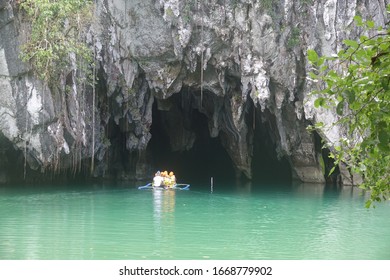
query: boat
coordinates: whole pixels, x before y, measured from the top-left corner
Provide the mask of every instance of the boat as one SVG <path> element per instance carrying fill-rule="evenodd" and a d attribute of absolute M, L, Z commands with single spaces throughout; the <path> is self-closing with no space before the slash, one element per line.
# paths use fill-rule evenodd
<path fill-rule="evenodd" d="M 149 183 L 143 186 L 139 186 L 138 189 L 140 190 L 155 189 L 170 190 L 168 189 L 179 190 L 189 190 L 190 186 L 190 184 L 175 184 L 174 186 L 170 187 L 160 186 L 162 187 L 155 187 L 151 184 L 153 183 Z"/>

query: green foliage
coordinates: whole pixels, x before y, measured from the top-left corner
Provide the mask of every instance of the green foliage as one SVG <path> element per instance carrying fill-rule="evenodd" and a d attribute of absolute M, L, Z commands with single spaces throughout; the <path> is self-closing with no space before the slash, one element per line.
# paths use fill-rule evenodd
<path fill-rule="evenodd" d="M 293 27 L 290 34 L 289 39 L 287 41 L 287 47 L 288 49 L 292 49 L 296 46 L 299 45 L 300 41 L 300 29 L 297 27 Z"/>
<path fill-rule="evenodd" d="M 357 40 L 343 40 L 345 48 L 337 54 L 330 57 L 321 57 L 313 50 L 308 50 L 308 59 L 315 68 L 310 74 L 311 79 L 317 81 L 320 87 L 315 93 L 318 97 L 314 103 L 314 107 L 334 108 L 340 120 L 335 124 L 345 128 L 348 133 L 347 137 L 340 140 L 340 145 L 334 148 L 331 156 L 337 164 L 344 162 L 353 173 L 361 174 L 365 180 L 361 187 L 371 191 L 371 196 L 366 204 L 367 208 L 374 202 L 388 199 L 390 191 L 390 49 L 390 28 L 376 27 L 372 21 L 363 21 L 361 17 L 355 16 L 356 25 L 362 28 L 368 33 L 375 33 L 371 36 L 362 36 Z"/>
<path fill-rule="evenodd" d="M 193 0 L 189 0 L 191 1 L 182 1 L 182 16 L 185 23 L 190 24 L 193 19 L 193 15 L 197 8 L 197 2 Z"/>
<path fill-rule="evenodd" d="M 274 0 L 262 0 L 260 3 L 260 5 L 263 9 L 267 11 L 271 11 L 274 7 L 274 6 L 278 4 L 278 1 Z"/>
<path fill-rule="evenodd" d="M 175 17 L 175 16 L 172 9 L 169 7 L 166 9 L 166 15 L 171 18 Z"/>
<path fill-rule="evenodd" d="M 312 5 L 314 1 L 312 0 L 301 0 L 301 3 L 304 4 L 308 5 Z"/>
<path fill-rule="evenodd" d="M 92 52 L 81 39 L 83 29 L 92 19 L 92 0 L 25 0 L 20 2 L 20 9 L 25 12 L 27 18 L 31 23 L 31 34 L 27 41 L 21 48 L 21 57 L 23 61 L 29 62 L 35 74 L 41 79 L 49 83 L 57 79 L 62 72 L 72 64 L 70 55 L 75 55 L 76 59 L 80 63 L 77 65 L 79 69 L 88 65 L 92 62 Z"/>

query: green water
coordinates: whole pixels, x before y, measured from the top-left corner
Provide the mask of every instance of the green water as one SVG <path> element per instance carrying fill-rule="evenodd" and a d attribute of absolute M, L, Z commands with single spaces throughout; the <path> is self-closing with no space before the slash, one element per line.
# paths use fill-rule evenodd
<path fill-rule="evenodd" d="M 230 187 L 224 192 L 221 186 L 216 186 L 212 194 L 207 188 L 192 185 L 190 191 L 165 191 L 137 190 L 135 184 L 128 187 L 89 186 L 60 188 L 0 188 L 0 259 L 187 259 L 390 259 L 390 203 L 381 204 L 375 209 L 364 209 L 365 197 L 356 189 L 347 188 L 335 189 L 312 185 L 290 186 L 264 186 Z"/>

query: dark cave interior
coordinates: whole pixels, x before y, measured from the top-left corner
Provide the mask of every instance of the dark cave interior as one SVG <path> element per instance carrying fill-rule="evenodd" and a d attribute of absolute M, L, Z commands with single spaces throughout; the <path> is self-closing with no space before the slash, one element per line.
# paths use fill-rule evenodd
<path fill-rule="evenodd" d="M 211 177 L 220 178 L 224 180 L 233 180 L 235 177 L 235 172 L 230 158 L 228 154 L 221 144 L 219 137 L 215 138 L 211 138 L 208 131 L 207 118 L 197 110 L 194 110 L 192 114 L 192 128 L 196 135 L 196 138 L 192 148 L 184 151 L 171 151 L 168 134 L 161 123 L 162 117 L 166 112 L 157 110 L 157 108 L 153 108 L 153 122 L 151 131 L 152 137 L 149 144 L 153 155 L 153 166 L 160 170 L 173 170 L 177 175 L 178 179 L 182 178 L 184 181 L 207 182 Z"/>
<path fill-rule="evenodd" d="M 232 161 L 228 153 L 222 145 L 220 135 L 214 138 L 210 136 L 207 116 L 196 108 L 191 108 L 190 118 L 186 125 L 195 135 L 195 140 L 192 147 L 187 150 L 173 151 L 171 147 L 171 141 L 169 132 L 163 128 L 167 126 L 166 121 L 174 119 L 167 116 L 173 112 L 158 109 L 157 102 L 153 105 L 153 118 L 151 130 L 152 137 L 148 146 L 149 154 L 151 154 L 152 165 L 155 171 L 160 170 L 174 171 L 177 177 L 179 182 L 189 182 L 194 183 L 209 184 L 211 177 L 220 182 L 231 182 L 236 180 L 236 172 Z M 275 144 L 271 138 L 268 130 L 270 127 L 260 122 L 254 133 L 254 141 L 252 165 L 253 175 L 252 182 L 259 183 L 291 182 L 291 171 L 289 163 L 286 159 L 278 160 L 276 155 Z M 171 101 L 175 106 L 180 108 L 182 102 L 180 93 L 170 97 Z M 251 108 L 247 114 L 252 115 L 255 108 L 251 103 Z M 177 115 L 176 118 L 188 118 L 186 117 Z M 256 110 L 256 114 L 262 113 Z"/>

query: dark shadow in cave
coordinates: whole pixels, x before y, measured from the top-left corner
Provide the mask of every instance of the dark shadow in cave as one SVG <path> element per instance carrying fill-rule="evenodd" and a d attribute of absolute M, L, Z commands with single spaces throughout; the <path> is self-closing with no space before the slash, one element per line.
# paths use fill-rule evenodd
<path fill-rule="evenodd" d="M 335 168 L 331 175 L 330 172 L 333 167 L 334 167 L 335 163 L 333 159 L 330 156 L 331 153 L 329 149 L 325 147 L 323 147 L 321 136 L 315 131 L 314 132 L 315 145 L 316 150 L 321 152 L 324 165 L 325 172 L 325 176 L 326 184 L 328 185 L 332 185 L 334 186 L 338 184 L 341 179 L 340 176 L 340 170 L 338 164 Z"/>
<path fill-rule="evenodd" d="M 211 138 L 209 133 L 207 116 L 192 107 L 185 113 L 180 105 L 182 102 L 182 98 L 192 98 L 188 96 L 184 97 L 181 92 L 172 96 L 169 100 L 177 108 L 169 111 L 158 110 L 156 101 L 153 106 L 153 120 L 151 130 L 152 137 L 149 143 L 148 150 L 151 155 L 152 163 L 155 170 L 172 170 L 175 172 L 179 182 L 198 183 L 206 185 L 210 185 L 210 178 L 213 177 L 215 182 L 224 182 L 230 185 L 237 183 L 236 176 L 232 161 L 222 144 L 219 136 L 215 138 Z M 267 115 L 255 108 L 252 101 L 248 97 L 248 102 L 252 102 L 247 107 L 247 119 L 248 127 L 254 128 L 254 140 L 252 168 L 253 172 L 252 182 L 261 185 L 265 183 L 291 183 L 291 169 L 288 160 L 284 158 L 278 160 L 276 154 L 276 142 L 277 132 L 274 117 L 269 111 Z M 192 131 L 196 134 L 194 144 L 191 149 L 183 151 L 172 151 L 170 144 L 170 136 L 165 128 L 167 120 L 172 125 L 173 116 L 168 114 L 175 114 L 175 118 L 182 118 L 186 120 L 183 122 L 187 129 Z M 254 119 L 256 119 L 256 126 L 253 126 Z M 259 118 L 265 118 L 265 123 Z"/>
<path fill-rule="evenodd" d="M 159 111 L 155 102 L 153 106 L 153 120 L 151 130 L 152 137 L 147 148 L 152 155 L 152 164 L 156 171 L 161 170 L 174 171 L 177 177 L 178 183 L 194 183 L 209 186 L 211 177 L 220 182 L 230 182 L 235 179 L 235 174 L 232 162 L 228 154 L 222 145 L 219 136 L 211 139 L 208 127 L 207 117 L 196 109 L 190 108 L 191 112 L 184 112 L 181 108 L 181 93 L 173 95 L 170 99 L 179 110 L 180 114 L 175 117 L 180 118 L 188 118 L 185 122 L 188 129 L 195 133 L 195 140 L 191 149 L 183 151 L 172 151 L 170 144 L 170 137 L 164 127 L 164 122 L 173 118 L 168 116 L 172 111 Z"/>
<path fill-rule="evenodd" d="M 263 184 L 270 184 L 268 183 L 277 184 L 286 184 L 290 185 L 292 181 L 291 170 L 290 164 L 287 159 L 283 158 L 279 160 L 277 159 L 275 154 L 275 150 L 269 149 L 265 143 L 261 141 L 254 146 L 254 156 L 252 162 L 253 178 L 253 182 Z"/>
<path fill-rule="evenodd" d="M 266 109 L 263 113 L 259 108 L 252 106 L 248 116 L 252 116 L 251 120 L 247 121 L 254 127 L 254 141 L 252 165 L 253 178 L 253 182 L 261 185 L 264 184 L 285 184 L 290 185 L 292 181 L 292 173 L 290 164 L 285 157 L 278 159 L 276 150 L 277 148 L 276 144 L 278 140 L 278 134 L 275 116 Z M 252 124 L 255 120 L 255 125 Z"/>

